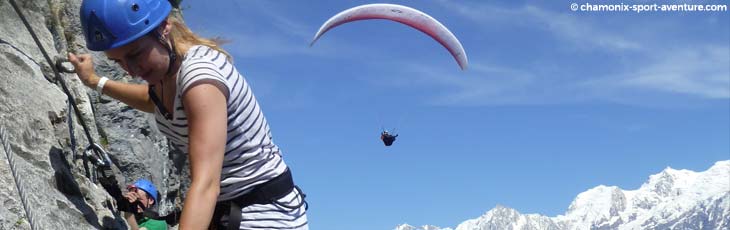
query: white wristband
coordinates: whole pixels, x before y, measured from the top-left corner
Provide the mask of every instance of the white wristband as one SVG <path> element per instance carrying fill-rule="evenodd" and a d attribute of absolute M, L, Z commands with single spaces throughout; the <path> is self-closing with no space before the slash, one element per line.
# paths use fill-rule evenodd
<path fill-rule="evenodd" d="M 101 77 L 99 81 L 96 86 L 96 91 L 100 93 L 100 94 L 104 94 L 102 92 L 105 84 L 109 79 L 106 77 Z"/>

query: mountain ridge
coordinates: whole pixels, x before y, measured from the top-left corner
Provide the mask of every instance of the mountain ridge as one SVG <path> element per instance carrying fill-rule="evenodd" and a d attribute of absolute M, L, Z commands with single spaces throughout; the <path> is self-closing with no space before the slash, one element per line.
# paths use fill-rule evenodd
<path fill-rule="evenodd" d="M 624 190 L 616 186 L 599 185 L 578 194 L 569 206 L 564 214 L 551 217 L 539 214 L 523 214 L 514 209 L 501 205 L 497 205 L 482 216 L 464 221 L 457 226 L 454 230 L 519 229 L 523 230 L 538 229 L 658 229 L 730 229 L 730 160 L 717 161 L 707 171 L 695 172 L 690 170 L 667 167 L 659 173 L 650 176 L 639 188 L 632 190 Z M 440 228 L 429 225 L 419 228 L 402 223 L 395 230 L 450 230 L 453 228 Z"/>

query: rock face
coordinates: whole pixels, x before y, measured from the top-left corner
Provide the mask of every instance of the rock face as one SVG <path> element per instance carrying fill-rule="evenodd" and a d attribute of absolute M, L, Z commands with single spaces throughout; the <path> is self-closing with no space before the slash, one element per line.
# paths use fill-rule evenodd
<path fill-rule="evenodd" d="M 623 190 L 614 186 L 598 186 L 579 194 L 573 201 L 564 215 L 549 217 L 537 214 L 521 214 L 513 209 L 501 206 L 497 206 L 480 217 L 462 222 L 455 230 L 480 230 L 503 229 L 537 230 L 548 229 L 568 229 L 572 230 L 587 229 L 730 229 L 730 160 L 717 162 L 708 171 L 698 172 L 668 168 L 657 174 L 651 176 L 638 190 Z M 418 228 L 408 225 L 400 225 L 395 229 L 423 230 L 427 228 Z"/>
<path fill-rule="evenodd" d="M 15 180 L 20 182 L 23 195 L 32 214 L 31 218 L 36 229 L 126 229 L 126 223 L 114 210 L 112 199 L 105 190 L 85 176 L 83 161 L 78 157 L 89 144 L 78 119 L 69 105 L 68 97 L 64 93 L 52 70 L 9 1 L 0 1 L 0 123 L 0 128 L 5 130 L 0 146 L 9 146 L 10 151 L 5 151 L 0 147 L 0 205 L 0 229 L 31 229 Z M 74 74 L 61 74 L 83 117 L 94 142 L 101 144 L 111 156 L 121 187 L 131 183 L 136 179 L 144 177 L 152 180 L 161 192 L 160 213 L 164 215 L 180 205 L 185 190 L 189 184 L 186 157 L 179 154 L 172 154 L 166 140 L 155 127 L 149 115 L 135 110 L 83 86 Z M 85 48 L 78 17 L 80 0 L 15 0 L 51 58 L 64 57 L 67 52 L 90 53 Z M 96 70 L 99 75 L 122 81 L 134 81 L 114 64 L 108 62 L 104 54 L 94 52 Z M 13 155 L 14 165 L 9 164 L 7 155 Z"/>

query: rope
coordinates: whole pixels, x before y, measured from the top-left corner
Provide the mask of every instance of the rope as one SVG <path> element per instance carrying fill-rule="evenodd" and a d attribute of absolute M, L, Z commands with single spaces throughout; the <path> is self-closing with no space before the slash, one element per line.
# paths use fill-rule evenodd
<path fill-rule="evenodd" d="M 63 92 L 67 95 L 69 104 L 73 109 L 83 129 L 89 145 L 83 153 L 84 165 L 87 175 L 92 182 L 96 183 L 95 175 L 92 175 L 87 165 L 90 159 L 103 176 L 112 176 L 111 165 L 111 161 L 108 155 L 99 144 L 95 143 L 90 133 L 89 128 L 76 103 L 76 100 L 70 92 L 64 80 L 59 72 L 61 71 L 68 72 L 73 72 L 61 65 L 60 59 L 54 63 L 44 48 L 33 29 L 17 4 L 15 0 L 8 0 L 37 45 L 54 74 L 56 82 L 60 83 Z M 3 127 L 0 127 L 0 140 L 2 140 L 11 170 L 17 186 L 24 208 L 32 230 L 36 230 L 33 219 L 33 215 L 28 207 L 26 197 L 21 182 L 17 176 L 15 168 L 15 163 L 5 136 Z M 76 144 L 75 137 L 73 133 L 73 121 L 70 114 L 68 119 L 69 125 L 69 132 L 71 140 L 72 151 L 76 152 L 75 148 Z M 90 154 L 89 151 L 92 151 L 97 154 Z M 15 50 L 17 48 L 11 45 Z M 22 53 L 27 56 L 23 51 Z"/>
<path fill-rule="evenodd" d="M 64 93 L 68 96 L 69 100 L 73 101 L 74 103 L 72 103 L 75 112 L 83 128 L 89 143 L 94 143 L 90 133 L 85 121 L 80 111 L 75 103 L 75 100 L 74 98 L 68 89 L 63 79 L 60 75 L 57 67 L 49 56 L 45 49 L 43 47 L 40 41 L 37 36 L 20 9 L 14 0 L 10 0 L 10 2 L 16 12 L 19 16 L 26 28 L 41 51 L 44 57 L 51 67 L 55 75 L 56 79 L 60 84 Z"/>
<path fill-rule="evenodd" d="M 39 66 L 41 66 L 41 64 L 37 62 L 37 61 L 20 49 L 14 45 L 0 38 L 0 44 L 4 44 L 8 45 L 8 46 L 24 56 L 34 63 Z M 55 83 L 52 79 L 47 76 L 44 75 L 47 81 L 52 82 L 50 83 Z"/>
<path fill-rule="evenodd" d="M 397 133 L 397 130 L 399 130 L 403 122 L 403 121 L 410 112 L 410 110 L 406 110 L 406 111 L 401 113 L 400 117 L 396 124 L 395 128 L 393 128 L 392 133 L 394 135 L 398 134 Z"/>
<path fill-rule="evenodd" d="M 11 172 L 15 182 L 16 187 L 21 198 L 21 202 L 25 212 L 27 218 L 32 230 L 37 230 L 35 223 L 34 225 L 34 220 L 33 215 L 30 208 L 29 209 L 27 198 L 23 189 L 22 182 L 18 176 L 17 169 L 12 152 L 11 151 L 9 142 L 8 138 L 5 134 L 5 130 L 4 127 L 0 126 L 0 140 L 4 149 L 8 162 L 10 166 Z"/>
<path fill-rule="evenodd" d="M 74 111 L 76 116 L 79 120 L 79 122 L 83 128 L 84 132 L 89 144 L 88 150 L 90 149 L 96 153 L 98 159 L 106 160 L 105 162 L 101 162 L 101 165 L 97 164 L 101 161 L 94 161 L 98 166 L 111 167 L 111 162 L 106 152 L 101 149 L 99 145 L 95 143 L 90 133 L 86 122 L 78 107 L 75 102 L 76 100 L 70 92 L 59 72 L 59 63 L 54 64 L 54 63 L 46 51 L 32 28 L 18 6 L 15 0 L 11 0 L 9 1 L 30 34 L 54 73 L 56 80 L 61 86 L 63 91 L 67 96 Z M 60 69 L 63 71 L 68 71 L 64 69 Z M 75 136 L 71 136 L 72 140 Z M 88 156 L 84 153 L 84 157 Z"/>
<path fill-rule="evenodd" d="M 67 119 L 67 123 L 69 131 L 70 143 L 71 150 L 72 152 L 72 156 L 77 156 L 77 149 L 76 151 L 77 144 L 76 142 L 74 129 L 73 125 L 74 121 L 73 120 L 73 116 L 68 116 Z M 71 101 L 68 101 L 68 110 L 72 110 L 73 109 Z"/>

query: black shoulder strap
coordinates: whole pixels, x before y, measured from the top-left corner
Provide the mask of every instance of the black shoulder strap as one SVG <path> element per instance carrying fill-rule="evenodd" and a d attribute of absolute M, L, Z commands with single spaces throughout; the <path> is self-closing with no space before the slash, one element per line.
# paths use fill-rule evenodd
<path fill-rule="evenodd" d="M 166 119 L 171 120 L 172 118 L 172 114 L 165 108 L 163 104 L 160 100 L 156 95 L 154 89 L 156 88 L 152 85 L 149 85 L 148 93 L 150 98 L 153 102 L 157 108 L 163 115 Z"/>

